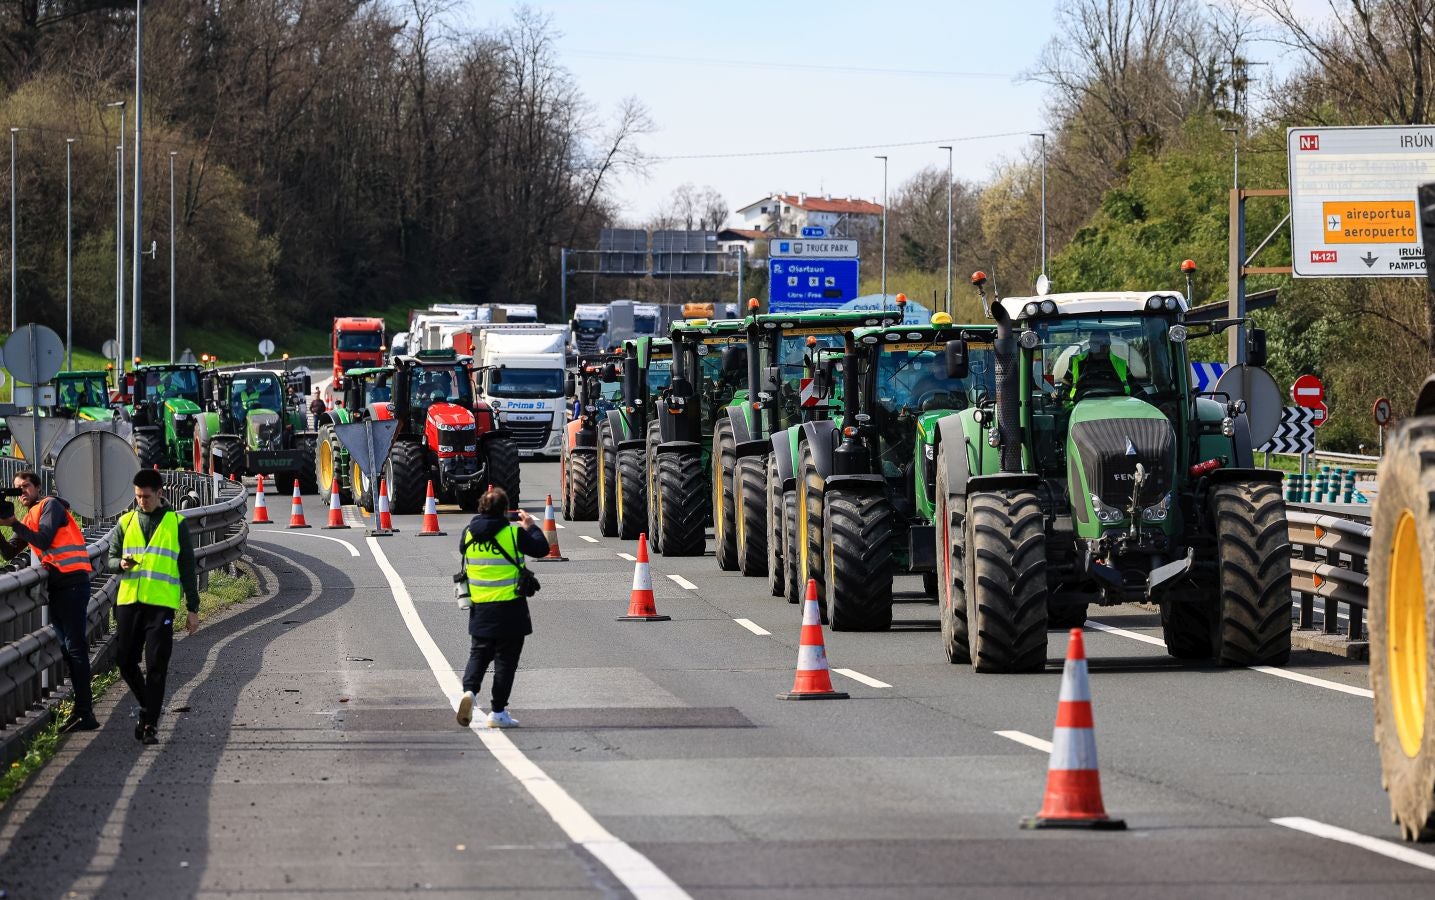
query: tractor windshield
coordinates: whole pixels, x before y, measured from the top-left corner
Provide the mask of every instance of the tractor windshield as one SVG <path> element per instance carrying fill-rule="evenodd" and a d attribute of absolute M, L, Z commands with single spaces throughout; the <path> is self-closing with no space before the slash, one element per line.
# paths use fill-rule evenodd
<path fill-rule="evenodd" d="M 512 398 L 551 398 L 563 396 L 563 373 L 562 369 L 544 368 L 517 368 L 512 366 L 489 372 L 487 392 L 490 396 Z"/>
<path fill-rule="evenodd" d="M 822 349 L 843 348 L 844 336 L 841 332 L 812 335 L 815 344 L 808 346 L 809 335 L 785 333 L 776 343 L 776 352 L 770 364 L 779 369 L 779 393 L 777 398 L 780 422 L 779 427 L 785 427 L 800 420 L 802 403 L 802 382 L 812 377 L 813 354 Z M 835 387 L 833 400 L 841 400 L 840 387 Z"/>
<path fill-rule="evenodd" d="M 650 399 L 671 383 L 672 359 L 650 359 L 646 377 L 648 390 Z"/>
<path fill-rule="evenodd" d="M 339 333 L 337 349 L 342 352 L 376 352 L 380 350 L 383 343 L 383 334 L 377 331 L 347 331 Z"/>
<path fill-rule="evenodd" d="M 455 365 L 443 367 L 420 367 L 415 369 L 409 381 L 409 404 L 416 408 L 426 409 L 430 404 L 444 400 L 467 406 L 472 406 L 472 395 L 467 368 Z"/>
<path fill-rule="evenodd" d="M 198 371 L 185 369 L 165 371 L 144 371 L 143 376 L 143 398 L 147 401 L 154 401 L 183 398 L 197 401 L 199 396 Z"/>
<path fill-rule="evenodd" d="M 92 378 L 72 379 L 61 379 L 59 386 L 59 405 L 65 408 L 76 409 L 84 407 L 100 407 L 107 406 L 109 402 L 108 387 L 105 378 L 96 376 Z"/>
<path fill-rule="evenodd" d="M 958 410 L 976 405 L 983 399 L 995 395 L 995 376 L 989 345 L 968 344 L 969 376 L 961 379 L 949 378 L 946 373 L 944 344 L 886 344 L 877 362 L 876 384 L 878 404 L 889 414 L 913 414 L 938 410 Z"/>
<path fill-rule="evenodd" d="M 234 377 L 231 389 L 231 400 L 236 418 L 243 419 L 247 411 L 258 409 L 277 411 L 282 409 L 282 392 L 279 380 L 271 375 L 255 374 L 257 375 L 238 375 Z"/>
<path fill-rule="evenodd" d="M 1049 401 L 1056 400 L 1069 406 L 1088 396 L 1138 396 L 1157 404 L 1178 391 L 1177 373 L 1167 332 L 1171 322 L 1164 316 L 1115 315 L 1111 316 L 1087 316 L 1038 321 L 1032 326 L 1040 340 L 1030 357 L 1033 388 Z"/>

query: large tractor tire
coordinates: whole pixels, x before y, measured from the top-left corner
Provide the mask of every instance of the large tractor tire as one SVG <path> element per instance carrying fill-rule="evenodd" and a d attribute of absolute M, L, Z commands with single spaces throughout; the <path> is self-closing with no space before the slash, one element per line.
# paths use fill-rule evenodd
<path fill-rule="evenodd" d="M 1205 579 L 1190 588 L 1176 588 L 1167 592 L 1160 602 L 1161 622 L 1164 640 L 1169 654 L 1176 659 L 1210 659 L 1212 655 L 1211 597 L 1216 594 L 1216 586 Z"/>
<path fill-rule="evenodd" d="M 738 461 L 734 470 L 734 488 L 736 535 L 736 549 L 738 569 L 744 576 L 759 577 L 767 574 L 768 552 L 767 530 L 768 496 L 764 460 L 759 457 L 747 457 Z"/>
<path fill-rule="evenodd" d="M 154 431 L 147 430 L 134 432 L 134 444 L 136 455 L 142 468 L 149 469 L 158 466 L 162 469 L 166 467 L 166 453 L 162 435 Z"/>
<path fill-rule="evenodd" d="M 521 465 L 518 450 L 511 440 L 504 438 L 496 438 L 488 441 L 482 445 L 485 453 L 489 484 L 501 489 L 508 495 L 511 507 L 518 508 L 521 500 Z"/>
<path fill-rule="evenodd" d="M 968 513 L 965 532 L 965 582 L 968 604 L 969 649 L 975 671 L 998 673 L 1034 672 L 1045 668 L 1047 648 L 1047 615 L 1046 554 L 1043 515 L 1036 491 L 1008 490 L 968 494 Z"/>
<path fill-rule="evenodd" d="M 708 515 L 706 486 L 701 464 L 701 452 L 694 450 L 658 453 L 657 493 L 659 505 L 658 526 L 662 554 L 666 556 L 702 556 L 705 548 L 705 532 Z"/>
<path fill-rule="evenodd" d="M 617 473 L 616 469 L 617 457 L 616 446 L 609 423 L 605 420 L 600 422 L 597 431 L 597 464 L 598 486 L 597 498 L 599 531 L 602 535 L 608 537 L 616 537 L 618 533 L 616 489 L 617 483 Z"/>
<path fill-rule="evenodd" d="M 291 497 L 293 492 L 296 481 L 294 472 L 276 472 L 273 476 L 275 488 L 278 494 L 283 497 Z"/>
<path fill-rule="evenodd" d="M 421 513 L 427 496 L 428 472 L 422 445 L 415 441 L 401 440 L 394 443 L 390 451 L 387 487 L 391 513 L 398 515 Z"/>
<path fill-rule="evenodd" d="M 800 501 L 796 490 L 783 491 L 782 500 L 782 545 L 784 549 L 784 558 L 783 569 L 785 574 L 784 595 L 789 603 L 800 604 L 805 600 L 806 583 L 802 580 L 800 567 L 801 543 L 798 520 L 799 516 L 798 510 Z"/>
<path fill-rule="evenodd" d="M 661 553 L 661 530 L 659 526 L 659 513 L 657 448 L 662 439 L 659 421 L 653 421 L 648 424 L 645 456 L 646 462 L 645 470 L 647 526 L 647 536 L 650 553 Z"/>
<path fill-rule="evenodd" d="M 824 499 L 825 579 L 830 605 L 830 620 L 833 631 L 885 631 L 891 629 L 893 565 L 891 543 L 895 512 L 884 495 L 846 492 L 839 488 L 827 492 Z"/>
<path fill-rule="evenodd" d="M 1406 840 L 1435 841 L 1435 603 L 1430 596 L 1435 587 L 1435 432 L 1435 418 L 1421 416 L 1402 424 L 1388 443 L 1378 477 L 1379 491 L 1374 510 L 1369 567 L 1370 684 L 1374 694 L 1375 736 L 1381 758 L 1382 782 L 1389 794 L 1393 818 Z"/>
<path fill-rule="evenodd" d="M 345 504 L 355 502 L 350 488 L 340 469 L 341 460 L 340 445 L 332 425 L 326 424 L 318 428 L 317 443 L 315 451 L 315 478 L 320 492 L 326 494 L 330 492 L 334 479 L 338 477 L 340 488 L 340 501 Z"/>
<path fill-rule="evenodd" d="M 784 597 L 786 590 L 786 577 L 784 569 L 783 528 L 783 496 L 775 458 L 770 456 L 767 461 L 765 479 L 767 505 L 765 510 L 767 573 L 768 586 L 772 597 Z"/>
<path fill-rule="evenodd" d="M 733 478 L 736 460 L 735 444 L 730 421 L 722 420 L 715 426 L 712 444 L 711 461 L 712 500 L 715 554 L 718 566 L 721 570 L 730 571 L 738 568 L 736 539 L 737 533 Z"/>
<path fill-rule="evenodd" d="M 572 521 L 593 521 L 597 519 L 597 486 L 596 455 L 591 453 L 569 454 L 567 475 L 568 485 L 571 496 L 571 514 L 568 518 Z"/>
<path fill-rule="evenodd" d="M 637 540 L 647 527 L 646 477 L 643 451 L 636 449 L 618 451 L 616 467 L 618 484 L 616 489 L 618 538 L 628 540 Z"/>
<path fill-rule="evenodd" d="M 375 512 L 376 508 L 377 485 L 371 483 L 363 474 L 357 461 L 351 457 L 350 464 L 350 479 L 352 501 L 362 509 L 371 513 Z"/>
<path fill-rule="evenodd" d="M 1218 590 L 1212 625 L 1212 656 L 1222 666 L 1286 665 L 1291 651 L 1291 590 L 1290 547 L 1285 507 L 1278 482 L 1216 484 L 1208 494 L 1216 541 Z"/>
<path fill-rule="evenodd" d="M 300 436 L 295 439 L 295 447 L 300 456 L 297 478 L 302 494 L 316 494 L 322 492 L 326 497 L 331 490 L 331 484 L 326 482 L 320 487 L 317 476 L 316 457 L 318 450 L 316 438 L 312 436 Z"/>
<path fill-rule="evenodd" d="M 216 437 L 210 441 L 210 456 L 209 469 L 211 473 L 219 475 L 227 479 L 231 473 L 239 473 L 241 466 L 242 445 L 239 439 L 235 437 Z M 292 482 L 289 490 L 292 492 Z"/>
<path fill-rule="evenodd" d="M 939 623 L 944 656 L 953 664 L 970 662 L 965 584 L 965 541 L 966 495 L 950 495 L 945 462 L 939 459 L 936 480 L 936 506 L 934 518 L 936 547 Z"/>
<path fill-rule="evenodd" d="M 800 465 L 797 483 L 798 502 L 797 517 L 799 582 L 803 587 L 803 597 L 805 597 L 805 587 L 809 580 L 815 581 L 824 624 L 828 623 L 829 607 L 825 581 L 826 575 L 823 557 L 825 546 L 823 534 L 824 522 L 824 493 L 825 481 L 818 471 L 809 446 L 803 443 L 799 458 Z"/>
<path fill-rule="evenodd" d="M 207 436 L 202 433 L 204 429 L 197 425 L 191 444 L 191 467 L 193 472 L 206 475 L 209 458 L 209 448 Z"/>
<path fill-rule="evenodd" d="M 567 448 L 567 435 L 560 450 L 559 464 L 560 484 L 560 506 L 559 513 L 565 521 L 573 521 L 571 480 L 569 476 L 570 464 L 570 458 Z"/>

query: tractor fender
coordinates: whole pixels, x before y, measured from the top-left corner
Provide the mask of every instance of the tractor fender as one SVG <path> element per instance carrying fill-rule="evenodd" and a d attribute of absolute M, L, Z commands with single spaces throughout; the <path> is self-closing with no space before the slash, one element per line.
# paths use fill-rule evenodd
<path fill-rule="evenodd" d="M 611 409 L 603 412 L 603 415 L 610 427 L 611 432 L 614 438 L 615 442 L 622 438 L 626 433 L 621 412 L 616 409 Z"/>
<path fill-rule="evenodd" d="M 683 416 L 670 414 L 667 402 L 659 401 L 655 407 L 659 428 L 660 442 L 665 443 L 676 440 L 678 421 Z"/>
<path fill-rule="evenodd" d="M 133 430 L 135 434 L 148 433 L 161 433 L 161 428 L 156 425 L 149 425 L 145 426 L 135 426 Z"/>
<path fill-rule="evenodd" d="M 966 494 L 981 492 L 1030 489 L 1040 487 L 1041 477 L 1036 473 L 999 472 L 991 474 L 974 476 L 969 477 L 966 483 Z"/>
<path fill-rule="evenodd" d="M 939 451 L 938 458 L 944 462 L 947 479 L 948 491 L 957 494 L 964 494 L 968 493 L 967 484 L 970 474 L 970 463 L 967 440 L 960 422 L 954 415 L 936 421 L 937 443 Z"/>
<path fill-rule="evenodd" d="M 794 467 L 790 430 L 781 430 L 770 437 L 771 449 L 776 466 L 779 483 L 784 486 L 795 477 L 793 473 Z"/>
<path fill-rule="evenodd" d="M 503 428 L 495 428 L 479 436 L 479 442 L 481 446 L 486 446 L 487 444 L 500 439 L 511 439 L 512 435 L 511 431 Z"/>
<path fill-rule="evenodd" d="M 747 457 L 764 456 L 772 450 L 772 442 L 768 439 L 744 440 L 736 444 L 735 449 L 736 457 L 739 459 Z"/>
<path fill-rule="evenodd" d="M 640 439 L 626 439 L 618 442 L 617 447 L 618 451 L 631 450 L 642 450 L 647 447 L 646 440 Z"/>
<path fill-rule="evenodd" d="M 1234 426 L 1234 434 L 1232 438 L 1233 452 L 1232 461 L 1235 467 L 1246 469 L 1255 468 L 1254 455 L 1248 417 L 1244 415 L 1235 417 Z"/>
<path fill-rule="evenodd" d="M 802 423 L 802 441 L 810 447 L 812 456 L 819 475 L 825 480 L 833 474 L 832 457 L 840 435 L 836 423 L 829 420 Z"/>
<path fill-rule="evenodd" d="M 1283 476 L 1281 471 L 1251 467 L 1230 467 L 1216 469 L 1205 476 L 1206 482 L 1214 484 L 1237 482 L 1260 482 L 1281 483 Z"/>
<path fill-rule="evenodd" d="M 748 414 L 752 407 L 748 402 L 730 404 L 724 411 L 731 424 L 734 445 L 739 446 L 752 440 L 752 435 L 748 419 Z"/>
<path fill-rule="evenodd" d="M 701 452 L 701 446 L 699 443 L 690 441 L 664 441 L 657 446 L 656 452 L 660 454 L 667 453 L 675 453 L 693 451 Z"/>
<path fill-rule="evenodd" d="M 856 494 L 867 495 L 883 494 L 886 490 L 886 479 L 881 474 L 852 474 L 850 475 L 830 475 L 824 481 L 824 493 L 837 489 Z"/>

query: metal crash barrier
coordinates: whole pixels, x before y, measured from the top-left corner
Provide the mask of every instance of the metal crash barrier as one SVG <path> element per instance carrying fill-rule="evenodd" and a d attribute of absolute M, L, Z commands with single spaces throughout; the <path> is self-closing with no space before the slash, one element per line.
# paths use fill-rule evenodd
<path fill-rule="evenodd" d="M 1335 515 L 1314 513 L 1291 508 L 1287 514 L 1292 552 L 1292 588 L 1299 609 L 1298 626 L 1304 629 L 1315 629 L 1314 615 L 1317 601 L 1322 604 L 1322 630 L 1327 634 L 1337 634 L 1342 607 L 1349 620 L 1348 637 L 1350 641 L 1365 640 L 1364 614 L 1367 607 L 1368 570 L 1367 563 L 1372 525 Z"/>

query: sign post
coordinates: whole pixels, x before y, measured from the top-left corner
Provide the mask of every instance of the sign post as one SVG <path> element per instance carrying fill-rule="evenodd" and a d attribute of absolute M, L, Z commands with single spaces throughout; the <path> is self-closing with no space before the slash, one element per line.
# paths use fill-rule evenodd
<path fill-rule="evenodd" d="M 1373 403 L 1372 414 L 1377 428 L 1378 450 L 1377 455 L 1383 457 L 1383 435 L 1392 418 L 1392 408 L 1389 399 L 1385 397 L 1380 397 Z"/>
<path fill-rule="evenodd" d="M 1324 386 L 1322 381 L 1314 375 L 1304 374 L 1295 380 L 1291 388 L 1291 395 L 1296 406 L 1310 410 L 1310 422 L 1316 428 L 1324 424 L 1328 417 L 1328 408 L 1324 402 Z M 1314 451 L 1312 431 L 1312 448 L 1307 452 L 1302 452 L 1300 456 L 1300 469 L 1302 476 L 1308 473 L 1308 455 Z"/>

